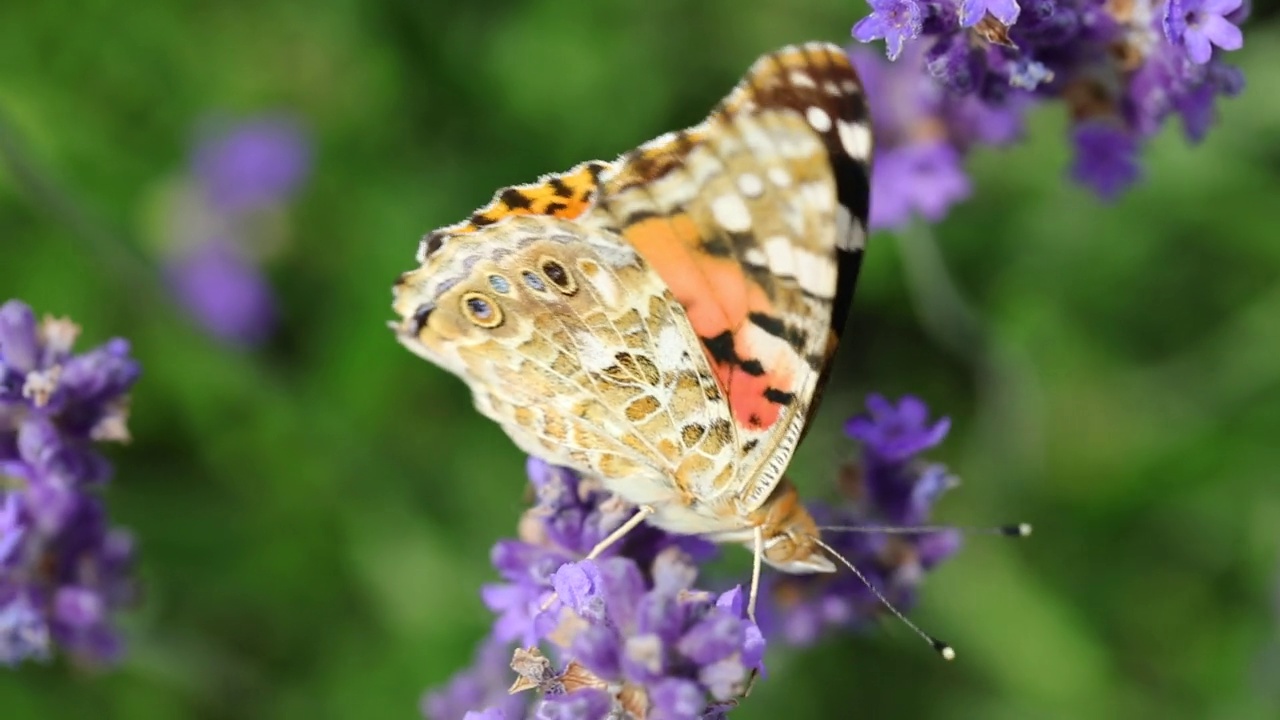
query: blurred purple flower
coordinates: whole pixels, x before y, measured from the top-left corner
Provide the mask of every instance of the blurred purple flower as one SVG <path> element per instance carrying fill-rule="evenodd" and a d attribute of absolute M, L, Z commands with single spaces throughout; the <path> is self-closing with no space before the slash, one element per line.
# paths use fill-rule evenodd
<path fill-rule="evenodd" d="M 95 442 L 127 440 L 127 394 L 140 373 L 125 341 L 117 338 L 78 356 L 70 352 L 79 330 L 71 321 L 48 318 L 39 323 L 28 305 L 12 300 L 0 307 L 0 663 L 8 665 L 48 657 L 56 645 L 82 663 L 106 664 L 119 658 L 122 644 L 113 626 L 113 613 L 134 603 L 135 583 L 132 576 L 134 545 L 126 532 L 110 527 L 103 504 L 93 490 L 110 477 L 110 466 L 95 448 Z"/>
<path fill-rule="evenodd" d="M 929 59 L 921 46 L 911 46 L 895 64 L 867 50 L 855 48 L 849 54 L 862 79 L 868 96 L 879 100 L 871 105 L 872 122 L 877 138 L 877 151 L 871 181 L 871 228 L 888 229 L 903 227 L 917 215 L 931 222 L 942 220 L 954 204 L 970 197 L 972 184 L 962 168 L 963 153 L 975 142 L 1005 146 L 1022 136 L 1021 104 L 999 108 L 980 103 L 976 97 L 951 94 L 921 66 L 935 67 L 958 85 L 977 85 L 981 78 L 976 74 L 965 75 L 956 67 L 971 67 L 966 44 L 958 53 L 947 50 Z"/>
<path fill-rule="evenodd" d="M 872 175 L 872 227 L 901 228 L 916 214 L 935 222 L 971 192 L 961 164 L 972 144 L 1005 145 L 1020 136 L 1022 113 L 1038 102 L 1062 100 L 1073 117 L 1072 141 L 1076 156 L 1070 175 L 1105 198 L 1115 197 L 1140 177 L 1138 154 L 1145 140 L 1155 134 L 1170 115 L 1181 115 L 1190 139 L 1201 140 L 1213 120 L 1216 98 L 1238 94 L 1244 82 L 1239 71 L 1221 61 L 1223 52 L 1240 49 L 1244 41 L 1239 27 L 1250 11 L 1242 0 L 1160 0 L 1132 3 L 1081 0 L 868 0 L 872 13 L 854 25 L 853 36 L 863 42 L 884 37 L 892 65 L 855 49 L 849 54 L 865 81 L 877 137 L 877 156 Z"/>
<path fill-rule="evenodd" d="M 255 346 L 267 340 L 275 326 L 277 315 L 271 286 L 260 266 L 265 225 L 248 221 L 262 213 L 285 207 L 293 199 L 310 173 L 312 161 L 309 141 L 298 122 L 288 117 L 270 115 L 206 131 L 192 152 L 190 179 L 194 191 L 184 198 L 189 206 L 173 208 L 178 218 L 167 242 L 166 275 L 175 296 L 201 326 L 214 337 L 232 345 Z"/>
<path fill-rule="evenodd" d="M 508 720 L 524 720 L 527 701 L 526 697 L 507 693 L 511 682 L 511 670 L 512 644 L 490 636 L 478 647 L 472 668 L 454 676 L 447 684 L 424 695 L 420 707 L 424 716 L 433 720 L 468 720 L 477 715 L 482 718 L 504 718 Z M 474 709 L 486 707 L 489 714 L 473 713 Z"/>
<path fill-rule="evenodd" d="M 1090 186 L 1104 199 L 1113 199 L 1139 179 L 1140 171 L 1136 155 L 1138 150 L 1136 139 L 1124 130 L 1109 123 L 1096 121 L 1079 123 L 1073 130 L 1073 143 L 1077 152 L 1071 171 L 1072 177 L 1082 184 Z"/>
<path fill-rule="evenodd" d="M 469 711 L 465 713 L 464 720 L 515 720 L 523 715 L 512 715 L 499 708 L 489 708 L 482 711 Z"/>
<path fill-rule="evenodd" d="M 864 453 L 879 461 L 900 463 L 940 443 L 950 430 L 950 419 L 945 417 L 931 423 L 928 419 L 928 408 L 920 399 L 913 396 L 905 396 L 895 405 L 879 394 L 871 394 L 867 400 L 868 415 L 858 415 L 846 422 L 845 431 L 852 438 L 862 442 Z"/>
<path fill-rule="evenodd" d="M 288 202 L 299 189 L 309 174 L 311 164 L 310 145 L 300 125 L 291 118 L 283 116 L 265 116 L 234 124 L 204 137 L 196 147 L 192 163 L 193 172 L 209 203 L 217 212 L 241 214 Z"/>
<path fill-rule="evenodd" d="M 845 432 L 862 443 L 861 462 L 846 469 L 843 489 L 854 505 L 838 507 L 811 504 L 809 508 L 819 526 L 865 528 L 859 531 L 828 531 L 827 542 L 860 570 L 883 595 L 903 611 L 911 606 L 925 573 L 960 549 L 960 534 L 954 530 L 942 530 L 910 534 L 874 532 L 876 526 L 912 527 L 928 523 L 934 503 L 957 482 L 943 466 L 922 462 L 917 455 L 943 441 L 951 425 L 946 417 L 930 422 L 926 405 L 916 397 L 905 396 L 895 405 L 877 394 L 867 398 L 868 414 L 850 419 Z M 873 593 L 851 573 L 793 576 L 776 574 L 765 577 L 768 602 L 762 603 L 759 620 L 768 637 L 776 635 L 791 645 L 807 645 L 817 642 L 831 627 L 859 627 L 878 617 L 885 610 Z"/>
<path fill-rule="evenodd" d="M 870 226 L 877 229 L 902 226 L 917 214 L 933 223 L 942 220 L 953 205 L 967 198 L 971 193 L 970 181 L 960 166 L 961 162 L 960 154 L 952 145 L 940 142 L 915 144 L 886 149 L 877 157 L 875 171 L 872 177 Z"/>
<path fill-rule="evenodd" d="M 167 277 L 173 291 L 188 310 L 211 335 L 225 342 L 237 345 L 252 346 L 264 341 L 274 327 L 276 316 L 275 304 L 270 286 L 259 268 L 245 257 L 243 252 L 234 243 L 218 238 L 213 238 L 188 249 L 172 259 L 167 269 Z"/>

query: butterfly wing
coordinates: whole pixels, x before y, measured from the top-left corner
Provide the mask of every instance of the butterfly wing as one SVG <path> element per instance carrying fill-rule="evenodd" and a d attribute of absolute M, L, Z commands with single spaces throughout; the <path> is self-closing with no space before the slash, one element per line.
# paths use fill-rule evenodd
<path fill-rule="evenodd" d="M 596 475 L 631 502 L 665 505 L 662 526 L 681 532 L 710 532 L 719 519 L 731 524 L 766 500 L 786 466 L 818 399 L 850 303 L 865 235 L 870 137 L 859 81 L 839 47 L 815 44 L 785 49 L 762 58 L 705 122 L 688 130 L 663 136 L 611 163 L 591 162 L 531 184 L 504 189 L 468 219 L 426 235 L 418 248 L 420 267 L 402 275 L 395 289 L 399 339 L 412 350 L 465 379 L 480 411 L 500 424 L 525 452 Z"/>
<path fill-rule="evenodd" d="M 871 135 L 866 103 L 856 74 L 841 48 L 826 43 L 785 48 L 759 59 L 742 82 L 701 125 L 652 140 L 601 172 L 599 193 L 580 221 L 617 231 L 631 243 L 661 277 L 684 308 L 729 405 L 739 452 L 738 469 L 730 476 L 705 476 L 695 492 L 707 500 L 732 495 L 744 512 L 760 506 L 778 483 L 816 406 L 848 312 L 863 251 L 868 210 Z"/>
<path fill-rule="evenodd" d="M 631 502 L 665 508 L 656 520 L 670 530 L 692 533 L 718 530 L 720 514 L 705 506 L 692 489 L 701 478 L 720 477 L 726 483 L 737 461 L 728 406 L 685 313 L 664 282 L 625 239 L 613 231 L 547 213 L 511 213 L 495 222 L 476 222 L 476 218 L 496 218 L 505 207 L 526 205 L 513 192 L 542 197 L 570 172 L 538 184 L 500 191 L 494 202 L 463 223 L 429 234 L 420 251 L 421 267 L 402 275 L 396 289 L 396 307 L 403 319 L 396 327 L 400 341 L 418 354 L 458 375 L 469 384 L 478 410 L 498 423 L 525 452 L 600 478 L 609 489 Z"/>

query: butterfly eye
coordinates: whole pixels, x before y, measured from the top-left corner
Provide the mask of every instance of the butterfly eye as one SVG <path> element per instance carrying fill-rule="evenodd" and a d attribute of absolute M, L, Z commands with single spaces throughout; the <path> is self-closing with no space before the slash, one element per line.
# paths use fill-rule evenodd
<path fill-rule="evenodd" d="M 546 291 L 546 285 L 537 274 L 531 271 L 524 271 L 522 277 L 527 286 L 538 292 Z"/>
<path fill-rule="evenodd" d="M 566 295 L 572 295 L 576 293 L 578 288 L 575 279 L 559 261 L 549 258 L 543 258 L 540 263 L 540 267 L 544 276 L 559 290 Z"/>
<path fill-rule="evenodd" d="M 489 285 L 495 290 L 500 293 L 507 294 L 510 290 L 510 283 L 504 276 L 494 274 L 488 277 Z"/>
<path fill-rule="evenodd" d="M 463 296 L 461 301 L 463 313 L 476 325 L 485 328 L 495 328 L 503 323 L 503 315 L 499 306 L 481 293 L 471 292 Z"/>

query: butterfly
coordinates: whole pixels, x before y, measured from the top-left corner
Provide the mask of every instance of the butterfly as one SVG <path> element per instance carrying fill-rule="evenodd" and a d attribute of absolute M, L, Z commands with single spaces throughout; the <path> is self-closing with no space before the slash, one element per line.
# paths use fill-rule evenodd
<path fill-rule="evenodd" d="M 596 555 L 643 521 L 673 532 L 744 544 L 755 551 L 749 610 L 753 616 L 761 562 L 791 573 L 833 572 L 817 528 L 784 472 L 817 407 L 851 303 L 867 234 L 872 134 L 862 84 L 842 49 L 832 44 L 809 43 L 765 54 L 700 125 L 659 136 L 612 162 L 592 161 L 526 185 L 505 188 L 467 220 L 427 233 L 417 250 L 418 267 L 402 274 L 394 287 L 395 334 L 405 347 L 466 381 L 479 412 L 497 422 L 524 452 L 599 479 L 605 488 L 638 507 L 638 512 L 590 553 Z"/>

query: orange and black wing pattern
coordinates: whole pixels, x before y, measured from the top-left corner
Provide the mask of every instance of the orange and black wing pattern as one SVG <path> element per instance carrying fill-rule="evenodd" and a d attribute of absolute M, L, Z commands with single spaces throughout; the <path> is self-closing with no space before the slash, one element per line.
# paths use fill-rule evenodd
<path fill-rule="evenodd" d="M 731 407 L 743 448 L 742 493 L 749 506 L 763 501 L 778 480 L 816 404 L 848 313 L 865 244 L 869 204 L 869 167 L 872 145 L 867 104 L 858 79 L 843 50 L 833 45 L 807 43 L 764 56 L 701 125 L 655 139 L 623 157 L 600 176 L 599 196 L 582 222 L 598 221 L 615 228 L 642 254 L 683 305 Z"/>

